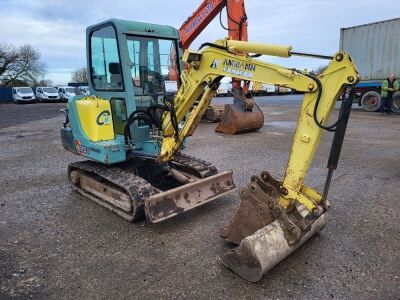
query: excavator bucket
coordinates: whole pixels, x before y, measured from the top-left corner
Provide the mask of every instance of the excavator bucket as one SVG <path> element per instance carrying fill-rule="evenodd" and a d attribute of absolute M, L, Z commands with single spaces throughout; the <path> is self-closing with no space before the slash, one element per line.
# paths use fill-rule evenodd
<path fill-rule="evenodd" d="M 234 97 L 234 104 L 229 104 L 225 105 L 224 111 L 222 115 L 221 120 L 215 130 L 217 132 L 229 134 L 238 134 L 242 133 L 255 131 L 261 128 L 264 124 L 264 115 L 263 113 L 254 101 L 253 98 L 246 97 L 242 91 L 234 89 L 232 93 Z"/>
<path fill-rule="evenodd" d="M 317 220 L 312 223 L 310 230 L 305 233 L 296 243 L 290 246 L 285 236 L 284 231 L 279 220 L 276 220 L 270 224 L 260 229 L 253 234 L 245 238 L 241 241 L 240 246 L 231 250 L 224 255 L 221 260 L 223 264 L 243 278 L 251 282 L 257 282 L 262 278 L 263 274 L 267 272 L 301 246 L 306 241 L 311 237 L 324 228 L 326 221 L 326 217 L 324 213 Z"/>
<path fill-rule="evenodd" d="M 240 245 L 225 254 L 221 259 L 224 265 L 248 281 L 255 282 L 261 279 L 262 275 L 272 268 L 298 248 L 307 240 L 325 226 L 326 221 L 325 214 L 311 218 L 308 211 L 304 206 L 294 207 L 287 211 L 279 205 L 279 193 L 275 179 L 265 180 L 268 176 L 253 176 L 252 181 L 248 186 L 241 189 L 240 194 L 242 202 L 230 222 L 221 229 L 220 234 L 227 242 Z"/>

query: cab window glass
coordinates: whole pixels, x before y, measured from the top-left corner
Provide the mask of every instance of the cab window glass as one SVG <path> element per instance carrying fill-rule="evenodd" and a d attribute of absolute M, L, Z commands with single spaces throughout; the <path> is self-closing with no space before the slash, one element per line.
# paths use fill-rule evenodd
<path fill-rule="evenodd" d="M 179 70 L 176 51 L 176 44 L 174 40 L 166 39 L 159 39 L 150 37 L 132 36 L 127 36 L 127 42 L 129 57 L 131 64 L 131 73 L 136 96 L 150 96 L 155 98 L 153 102 L 157 103 L 158 96 L 171 91 L 171 85 L 174 93 L 177 89 L 179 77 Z"/>
<path fill-rule="evenodd" d="M 93 31 L 90 38 L 91 64 L 91 79 L 93 86 L 96 90 L 123 90 L 122 75 L 118 51 L 116 35 L 114 28 L 111 26 L 106 26 L 106 27 Z"/>

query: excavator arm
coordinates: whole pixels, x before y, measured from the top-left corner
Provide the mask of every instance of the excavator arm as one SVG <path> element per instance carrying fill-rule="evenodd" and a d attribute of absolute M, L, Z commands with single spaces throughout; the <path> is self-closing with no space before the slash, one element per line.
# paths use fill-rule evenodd
<path fill-rule="evenodd" d="M 247 17 L 244 4 L 244 0 L 204 0 L 190 17 L 184 22 L 179 30 L 183 51 L 189 48 L 191 44 L 217 15 L 226 7 L 228 24 L 227 30 L 229 38 L 233 40 L 246 41 L 248 37 L 247 30 Z"/>
<path fill-rule="evenodd" d="M 228 31 L 228 36 L 230 40 L 244 41 L 248 41 L 248 29 L 247 16 L 244 3 L 244 0 L 204 0 L 197 9 L 183 24 L 179 30 L 183 50 L 188 49 L 190 45 L 215 17 L 219 12 L 220 14 L 224 7 L 226 8 L 228 26 L 225 28 L 221 21 L 221 25 Z M 232 87 L 235 89 L 241 89 L 241 81 L 237 78 L 233 78 L 232 83 Z M 247 93 L 249 84 L 245 84 L 244 86 Z"/>
<path fill-rule="evenodd" d="M 163 133 L 161 152 L 159 156 L 159 161 L 168 161 L 179 151 L 185 138 L 193 134 L 205 110 L 213 97 L 221 79 L 225 76 L 233 76 L 242 80 L 251 80 L 288 87 L 304 93 L 304 97 L 283 181 L 276 180 L 265 170 L 260 176 L 254 175 L 250 183 L 239 191 L 242 201 L 238 210 L 228 224 L 221 229 L 220 235 L 230 242 L 242 245 L 224 255 L 221 262 L 249 281 L 258 281 L 264 273 L 289 254 L 316 232 L 322 229 L 325 224 L 325 212 L 329 206 L 326 196 L 333 170 L 336 166 L 351 106 L 351 100 L 345 103 L 347 108 L 341 110 L 338 121 L 331 125 L 327 125 L 338 98 L 347 87 L 355 85 L 359 80 L 359 75 L 348 53 L 342 51 L 335 54 L 327 68 L 322 74 L 315 76 L 295 70 L 236 54 L 237 51 L 286 57 L 293 55 L 309 55 L 292 52 L 291 47 L 226 40 L 220 40 L 199 52 L 187 50 L 182 59 L 190 66 L 182 75 L 182 84 L 174 100 L 177 121 L 183 123 L 178 135 L 174 134 L 170 112 L 165 114 L 162 125 Z M 331 164 L 325 190 L 323 194 L 303 184 L 305 178 L 319 144 L 322 134 L 325 130 L 336 132 L 331 154 L 336 162 Z M 200 98 L 198 105 L 189 111 L 195 101 Z"/>
<path fill-rule="evenodd" d="M 170 113 L 166 113 L 162 125 L 164 137 L 162 143 L 162 148 L 159 158 L 160 162 L 172 159 L 174 153 L 180 150 L 183 140 L 188 136 L 192 135 L 199 123 L 201 116 L 213 97 L 221 79 L 226 76 L 234 76 L 243 80 L 253 80 L 292 88 L 305 93 L 305 97 L 303 103 L 304 109 L 310 109 L 314 107 L 311 103 L 316 103 L 318 96 L 320 99 L 317 114 L 323 125 L 327 120 L 338 96 L 348 84 L 353 84 L 358 77 L 354 66 L 347 53 L 338 53 L 332 61 L 327 70 L 315 79 L 297 70 L 291 69 L 240 55 L 230 51 L 237 49 L 245 50 L 251 53 L 264 54 L 286 57 L 291 56 L 291 47 L 226 40 L 220 40 L 199 52 L 187 50 L 183 57 L 183 61 L 189 65 L 189 69 L 182 73 L 182 84 L 174 100 L 177 122 L 182 122 L 189 111 L 182 128 L 179 133 L 179 140 L 174 139 L 174 129 L 172 125 Z M 314 124 L 313 128 L 317 129 L 315 137 L 310 137 L 310 146 L 318 142 L 323 129 Z M 303 128 L 303 124 L 307 120 L 299 119 L 299 130 L 306 131 L 311 128 Z M 190 111 L 193 105 L 200 97 L 199 104 Z M 343 57 L 339 62 L 336 57 Z M 353 82 L 349 82 L 348 78 L 352 78 Z M 322 88 L 317 87 L 319 81 Z"/>
<path fill-rule="evenodd" d="M 195 12 L 184 22 L 179 30 L 182 49 L 185 51 L 190 45 L 208 25 L 219 13 L 219 18 L 220 24 L 227 32 L 230 40 L 244 41 L 248 41 L 248 27 L 247 16 L 245 8 L 244 0 L 203 0 Z M 262 127 L 264 120 L 264 116 L 252 97 L 250 91 L 250 81 L 246 80 L 244 81 L 231 75 L 232 79 L 232 89 L 230 91 L 234 98 L 233 104 L 229 105 L 211 105 L 204 111 L 203 120 L 214 122 L 221 121 L 214 131 L 218 132 L 232 134 L 254 131 Z M 178 72 L 176 67 L 171 63 L 170 72 L 170 77 L 178 82 Z M 223 8 L 226 8 L 226 13 L 227 25 L 223 24 L 221 16 Z M 237 50 L 236 54 L 246 55 L 246 52 Z M 177 61 L 173 55 L 170 58 L 171 61 Z"/>

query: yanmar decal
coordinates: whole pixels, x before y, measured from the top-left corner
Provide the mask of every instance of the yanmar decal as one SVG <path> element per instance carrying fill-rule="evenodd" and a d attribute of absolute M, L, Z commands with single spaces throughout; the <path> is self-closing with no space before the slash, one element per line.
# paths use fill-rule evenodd
<path fill-rule="evenodd" d="M 256 65 L 251 63 L 247 63 L 230 59 L 224 59 L 223 66 L 223 71 L 232 75 L 236 76 L 245 77 L 249 79 L 253 78 L 254 74 L 254 72 L 256 69 Z"/>

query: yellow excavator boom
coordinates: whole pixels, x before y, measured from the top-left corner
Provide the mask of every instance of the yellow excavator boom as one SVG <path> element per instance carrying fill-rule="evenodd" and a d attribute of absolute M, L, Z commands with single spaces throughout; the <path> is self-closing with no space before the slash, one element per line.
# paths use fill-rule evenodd
<path fill-rule="evenodd" d="M 181 129 L 177 135 L 169 112 L 165 113 L 162 126 L 163 134 L 161 152 L 158 159 L 162 161 L 169 161 L 181 149 L 184 138 L 193 134 L 200 121 L 201 117 L 213 98 L 221 80 L 224 76 L 282 86 L 303 92 L 304 96 L 284 178 L 280 182 L 264 170 L 259 177 L 254 175 L 248 185 L 239 191 L 243 202 L 228 224 L 221 229 L 220 235 L 230 242 L 241 245 L 226 254 L 221 260 L 225 265 L 249 281 L 257 281 L 268 270 L 298 247 L 312 235 L 323 228 L 325 224 L 325 212 L 328 207 L 327 188 L 321 193 L 303 184 L 324 130 L 335 131 L 334 143 L 336 148 L 330 156 L 336 157 L 329 172 L 326 186 L 329 187 L 332 172 L 336 167 L 351 106 L 348 101 L 337 122 L 332 125 L 327 124 L 337 100 L 347 87 L 355 85 L 359 80 L 359 74 L 348 53 L 339 51 L 332 57 L 322 57 L 332 59 L 326 70 L 316 77 L 301 71 L 254 59 L 251 55 L 245 56 L 236 54 L 232 51 L 287 57 L 292 55 L 315 56 L 310 54 L 292 52 L 291 46 L 285 46 L 225 40 L 219 40 L 200 51 L 185 51 L 182 60 L 190 66 L 181 76 L 182 84 L 174 100 L 176 122 L 183 124 Z M 199 98 L 198 105 L 189 110 Z"/>
<path fill-rule="evenodd" d="M 225 76 L 232 76 L 244 80 L 250 80 L 283 86 L 296 90 L 305 94 L 283 183 L 283 187 L 287 190 L 287 195 L 281 196 L 280 203 L 283 208 L 291 207 L 297 201 L 303 204 L 309 211 L 318 210 L 317 204 L 321 201 L 321 197 L 311 189 L 303 186 L 303 181 L 310 165 L 324 129 L 318 126 L 314 120 L 314 114 L 315 102 L 319 101 L 316 113 L 322 125 L 326 124 L 340 94 L 342 94 L 347 85 L 355 84 L 360 79 L 355 66 L 348 54 L 339 52 L 333 58 L 325 72 L 314 79 L 309 75 L 297 70 L 287 68 L 236 54 L 229 51 L 232 47 L 248 53 L 257 53 L 280 56 L 290 56 L 291 47 L 275 45 L 225 40 L 219 40 L 212 46 L 207 47 L 202 52 L 186 50 L 182 60 L 189 65 L 189 69 L 182 74 L 182 84 L 174 100 L 177 120 L 181 122 L 186 118 L 179 133 L 179 140 L 175 139 L 170 113 L 166 113 L 163 122 L 163 132 L 162 149 L 159 157 L 159 161 L 169 161 L 181 147 L 183 140 L 188 136 L 192 135 L 198 125 L 205 110 L 214 96 L 220 80 Z M 199 97 L 201 97 L 198 105 L 186 116 L 187 113 Z"/>

